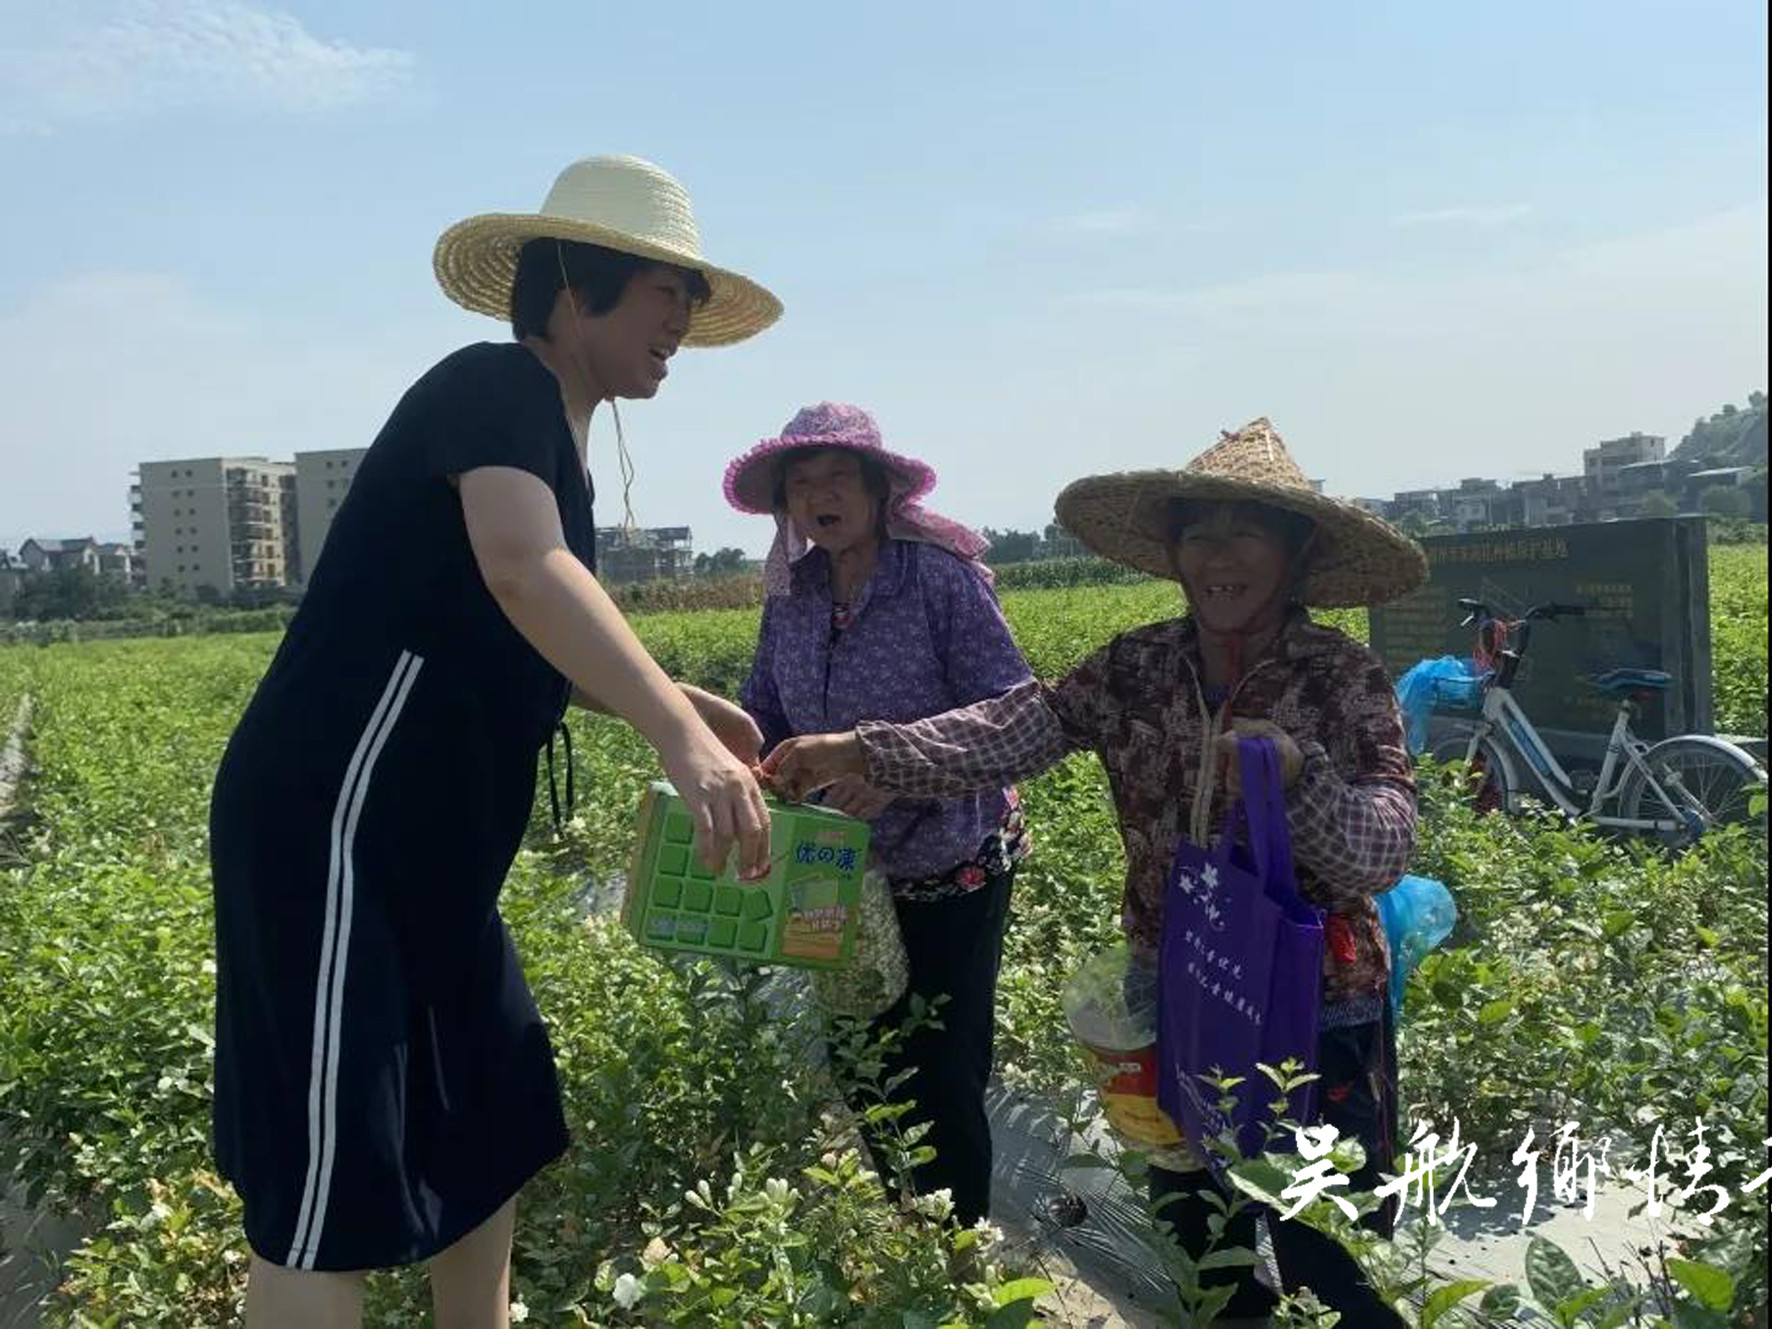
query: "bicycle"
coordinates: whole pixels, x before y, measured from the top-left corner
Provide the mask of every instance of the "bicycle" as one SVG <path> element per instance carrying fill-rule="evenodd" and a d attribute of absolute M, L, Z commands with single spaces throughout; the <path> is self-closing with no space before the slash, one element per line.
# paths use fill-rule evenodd
<path fill-rule="evenodd" d="M 1429 753 L 1437 761 L 1463 760 L 1478 778 L 1478 806 L 1512 813 L 1520 810 L 1526 790 L 1519 770 L 1522 764 L 1554 805 L 1573 819 L 1623 831 L 1652 834 L 1671 847 L 1686 848 L 1715 827 L 1748 821 L 1754 814 L 1754 795 L 1767 789 L 1767 774 L 1753 756 L 1733 743 L 1706 734 L 1684 734 L 1651 744 L 1635 736 L 1630 723 L 1641 702 L 1666 691 L 1673 678 L 1665 672 L 1634 668 L 1616 668 L 1590 679 L 1591 685 L 1619 703 L 1601 767 L 1590 788 L 1564 770 L 1513 695 L 1513 682 L 1528 650 L 1534 625 L 1584 616 L 1585 606 L 1552 603 L 1533 607 L 1520 618 L 1504 621 L 1479 600 L 1459 599 L 1467 615 L 1460 626 L 1478 625 L 1478 661 L 1494 663 L 1480 684 L 1481 718 L 1434 744 Z M 1508 636 L 1517 631 L 1517 645 L 1508 646 Z"/>

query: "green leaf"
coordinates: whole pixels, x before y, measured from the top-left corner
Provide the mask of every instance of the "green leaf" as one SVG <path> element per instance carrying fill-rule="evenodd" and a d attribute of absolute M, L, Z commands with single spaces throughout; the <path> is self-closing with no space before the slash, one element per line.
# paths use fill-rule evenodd
<path fill-rule="evenodd" d="M 1667 1260 L 1668 1269 L 1678 1283 L 1703 1307 L 1717 1311 L 1728 1311 L 1733 1304 L 1735 1296 L 1735 1280 L 1726 1272 L 1704 1263 L 1675 1258 Z"/>
<path fill-rule="evenodd" d="M 1534 1298 L 1544 1309 L 1553 1311 L 1563 1303 L 1585 1291 L 1588 1286 L 1570 1257 L 1553 1242 L 1543 1237 L 1535 1236 L 1529 1244 L 1525 1261 L 1527 1281 Z"/>
<path fill-rule="evenodd" d="M 1491 1027 L 1502 1022 L 1513 1012 L 1515 1005 L 1513 999 L 1503 998 L 1487 1002 L 1478 1012 L 1478 1022 L 1481 1027 Z"/>
<path fill-rule="evenodd" d="M 1023 1329 L 1034 1321 L 1037 1298 L 1054 1290 L 1053 1285 L 1045 1280 L 1034 1278 L 1024 1278 L 1007 1284 L 996 1290 L 994 1297 L 998 1308 L 985 1319 L 985 1329 Z"/>
<path fill-rule="evenodd" d="M 1254 1251 L 1241 1247 L 1212 1250 L 1199 1260 L 1198 1266 L 1199 1270 L 1240 1267 L 1254 1267 L 1261 1262 L 1258 1254 Z"/>
<path fill-rule="evenodd" d="M 1497 1319 L 1504 1319 L 1512 1316 L 1521 1304 L 1521 1295 L 1517 1285 L 1510 1283 L 1493 1286 L 1484 1295 L 1479 1303 L 1479 1310 L 1483 1315 Z"/>
<path fill-rule="evenodd" d="M 1633 910 L 1617 908 L 1605 912 L 1602 916 L 1602 929 L 1605 939 L 1613 939 L 1628 931 L 1634 924 L 1636 916 Z"/>
<path fill-rule="evenodd" d="M 1420 1329 L 1431 1329 L 1451 1308 L 1475 1293 L 1490 1287 L 1488 1280 L 1476 1279 L 1464 1279 L 1447 1284 L 1437 1289 L 1427 1298 L 1421 1314 Z"/>
<path fill-rule="evenodd" d="M 1694 932 L 1707 948 L 1716 949 L 1721 946 L 1721 937 L 1717 932 L 1707 927 L 1695 924 Z"/>
<path fill-rule="evenodd" d="M 1589 1310 L 1610 1295 L 1610 1288 L 1589 1288 L 1559 1303 L 1553 1308 L 1555 1316 L 1562 1325 L 1575 1326 Z"/>
<path fill-rule="evenodd" d="M 1240 1190 L 1261 1202 L 1272 1205 L 1283 1204 L 1281 1198 L 1290 1182 L 1290 1176 L 1279 1167 L 1263 1159 L 1250 1159 L 1229 1168 L 1229 1180 Z"/>
<path fill-rule="evenodd" d="M 1680 1302 L 1675 1305 L 1672 1320 L 1673 1325 L 1678 1329 L 1729 1329 L 1728 1319 L 1722 1314 L 1688 1302 Z"/>
<path fill-rule="evenodd" d="M 1043 1278 L 1027 1277 L 1009 1282 L 996 1289 L 992 1297 L 999 1308 L 1008 1307 L 1024 1301 L 1030 1302 L 1055 1290 L 1055 1285 Z"/>

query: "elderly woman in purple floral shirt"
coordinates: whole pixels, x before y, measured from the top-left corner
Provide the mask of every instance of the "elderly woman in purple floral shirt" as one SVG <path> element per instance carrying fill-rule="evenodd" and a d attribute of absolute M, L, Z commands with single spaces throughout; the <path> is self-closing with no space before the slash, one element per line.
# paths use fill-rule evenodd
<path fill-rule="evenodd" d="M 739 699 L 763 732 L 766 752 L 790 737 L 852 728 L 863 721 L 909 722 L 1006 693 L 1032 678 L 995 600 L 980 536 L 920 506 L 936 479 L 927 464 L 887 451 L 869 414 L 854 406 L 824 403 L 800 410 L 779 437 L 762 442 L 728 467 L 725 495 L 741 511 L 773 515 L 778 532 L 765 569 L 767 598 L 754 666 Z M 1015 867 L 1028 848 L 1014 788 L 991 787 L 951 797 L 892 797 L 850 778 L 826 790 L 826 803 L 870 821 L 870 863 L 890 879 L 909 964 L 911 982 L 903 1000 L 875 1023 L 886 1027 L 903 1021 L 913 997 L 946 998 L 938 1013 L 943 1027 L 919 1028 L 893 1055 L 885 1073 L 913 1072 L 898 1096 L 913 1098 L 937 1156 L 914 1176 L 919 1191 L 950 1190 L 957 1218 L 968 1225 L 988 1215 L 992 1148 L 983 1097 L 991 1069 L 995 991 Z"/>

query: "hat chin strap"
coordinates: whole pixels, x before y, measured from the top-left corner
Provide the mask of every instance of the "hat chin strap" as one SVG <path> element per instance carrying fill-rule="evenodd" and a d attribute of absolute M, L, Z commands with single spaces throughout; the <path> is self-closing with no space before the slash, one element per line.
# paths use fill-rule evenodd
<path fill-rule="evenodd" d="M 632 505 L 632 491 L 635 478 L 635 469 L 626 445 L 618 404 L 614 394 L 602 399 L 608 401 L 614 422 L 619 466 L 622 480 L 623 511 L 623 530 L 631 533 L 639 529 Z M 588 390 L 594 381 L 590 366 L 590 352 L 578 321 L 580 317 L 576 302 L 576 293 L 570 283 L 564 263 L 562 242 L 556 237 L 554 250 L 574 336 L 574 345 L 580 353 L 580 370 Z M 586 422 L 586 462 L 588 468 L 589 436 L 589 418 Z M 595 405 L 595 392 L 590 392 L 593 398 L 592 411 Z"/>

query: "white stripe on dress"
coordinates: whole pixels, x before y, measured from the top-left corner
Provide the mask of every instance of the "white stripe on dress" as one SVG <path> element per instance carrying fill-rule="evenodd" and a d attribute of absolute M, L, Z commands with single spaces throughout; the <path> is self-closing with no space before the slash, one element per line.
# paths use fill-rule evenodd
<path fill-rule="evenodd" d="M 308 1102 L 309 1158 L 303 1194 L 286 1267 L 313 1269 L 328 1201 L 336 1132 L 336 1097 L 342 1000 L 354 887 L 353 866 L 355 829 L 376 760 L 403 707 L 424 659 L 403 650 L 348 764 L 331 824 L 330 853 L 325 916 L 318 973 Z"/>

